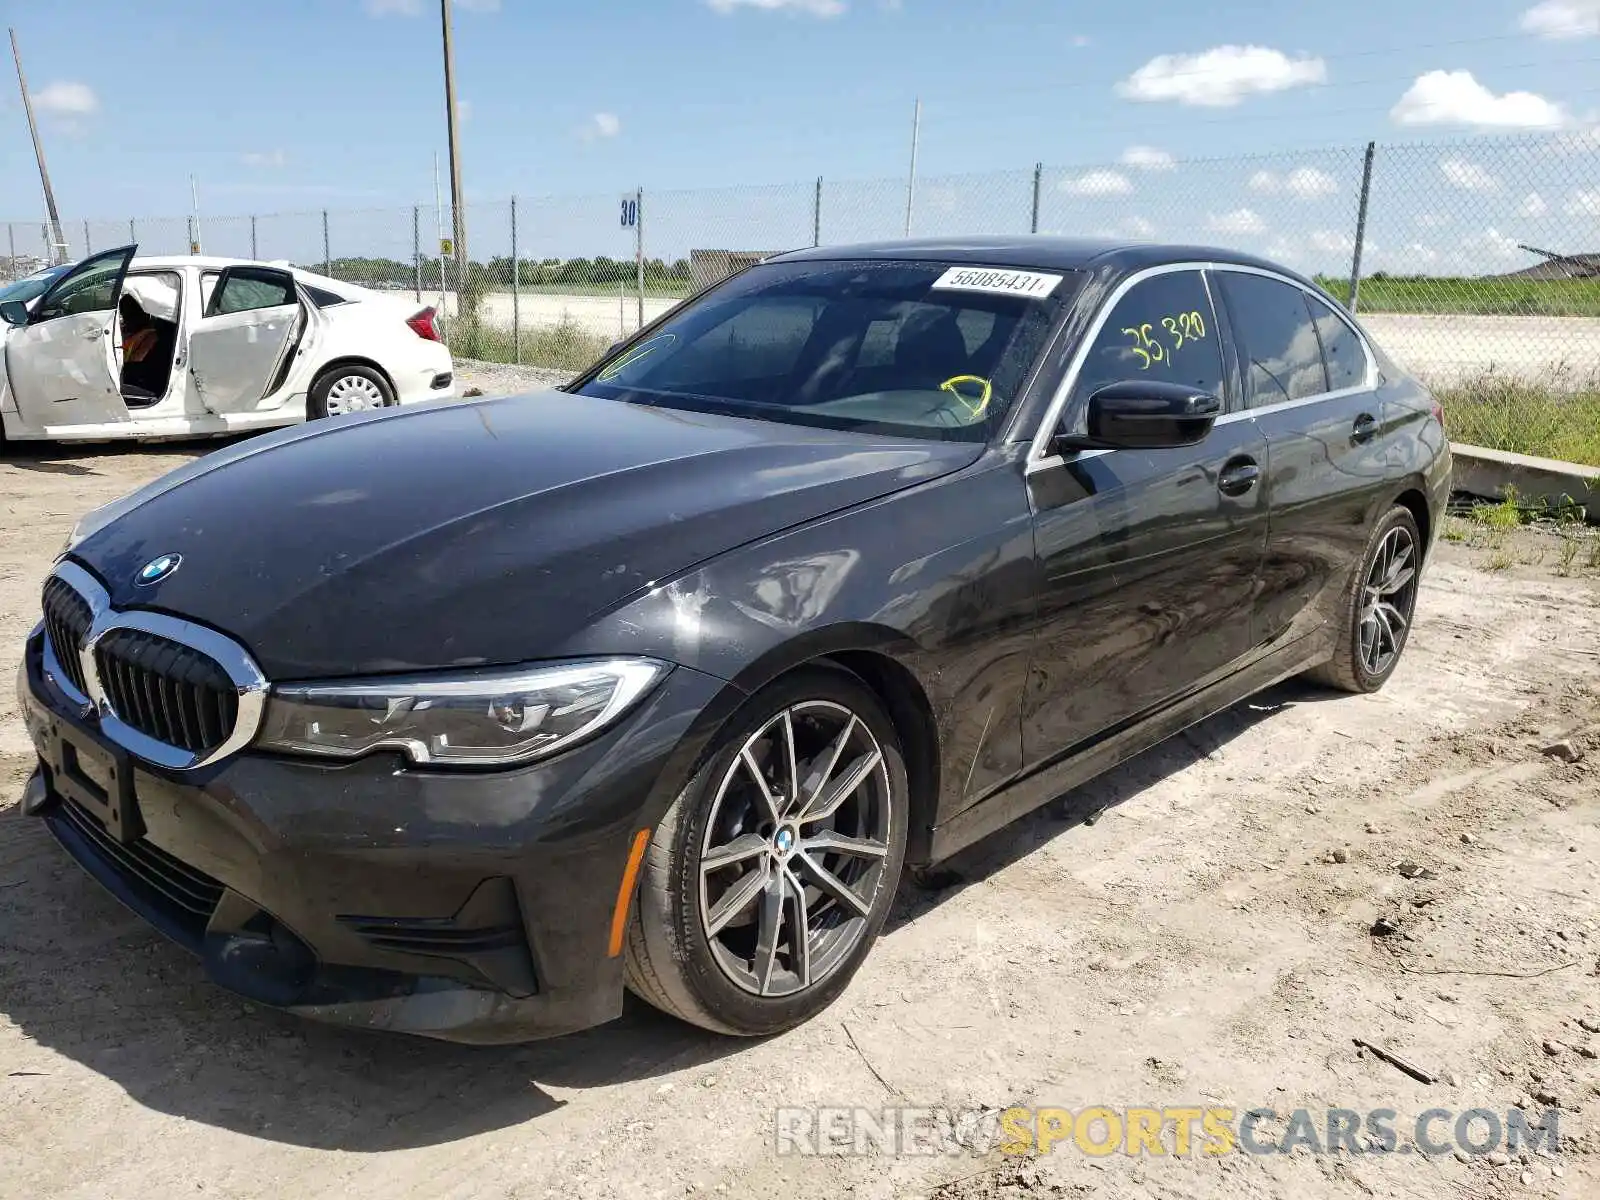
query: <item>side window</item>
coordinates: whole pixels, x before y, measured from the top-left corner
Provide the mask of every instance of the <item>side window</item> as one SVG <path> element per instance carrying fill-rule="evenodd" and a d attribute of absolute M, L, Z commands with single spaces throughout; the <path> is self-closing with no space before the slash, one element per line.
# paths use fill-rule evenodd
<path fill-rule="evenodd" d="M 201 290 L 201 313 L 209 313 L 210 305 L 220 274 L 215 271 L 207 271 L 202 273 L 200 280 Z"/>
<path fill-rule="evenodd" d="M 1222 396 L 1224 369 L 1210 298 L 1200 272 L 1187 270 L 1155 275 L 1134 285 L 1115 305 L 1090 347 L 1076 383 L 1071 411 L 1081 428 L 1088 398 L 1101 387 L 1121 381 L 1149 378 L 1192 386 Z"/>
<path fill-rule="evenodd" d="M 1329 389 L 1320 347 L 1306 302 L 1306 294 L 1298 287 L 1263 276 L 1227 271 L 1219 273 L 1235 322 L 1246 372 L 1247 403 L 1252 408 L 1314 396 Z"/>
<path fill-rule="evenodd" d="M 213 295 L 206 310 L 206 316 L 216 316 L 251 310 L 294 304 L 297 300 L 291 277 L 284 272 L 263 268 L 242 267 L 229 269 L 220 287 Z"/>
<path fill-rule="evenodd" d="M 45 298 L 32 317 L 33 323 L 74 315 L 99 312 L 109 312 L 115 307 L 114 296 L 119 278 L 126 263 L 123 253 L 112 253 L 62 279 L 60 283 Z"/>
<path fill-rule="evenodd" d="M 1320 340 L 1330 391 L 1365 386 L 1367 374 L 1367 361 L 1365 351 L 1352 328 L 1327 305 L 1313 296 L 1307 295 L 1306 300 L 1311 310 Z"/>

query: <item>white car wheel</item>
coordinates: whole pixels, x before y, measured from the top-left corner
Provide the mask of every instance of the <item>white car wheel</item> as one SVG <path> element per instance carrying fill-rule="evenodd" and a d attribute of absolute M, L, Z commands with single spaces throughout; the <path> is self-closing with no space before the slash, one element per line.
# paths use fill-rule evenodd
<path fill-rule="evenodd" d="M 366 375 L 352 373 L 338 376 L 327 389 L 324 406 L 327 416 L 335 416 L 347 413 L 366 411 L 387 406 L 389 401 L 377 383 Z"/>

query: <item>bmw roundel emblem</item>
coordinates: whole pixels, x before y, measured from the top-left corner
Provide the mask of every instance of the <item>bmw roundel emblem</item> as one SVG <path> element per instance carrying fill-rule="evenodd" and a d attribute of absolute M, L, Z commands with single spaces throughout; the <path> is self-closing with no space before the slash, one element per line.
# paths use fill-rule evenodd
<path fill-rule="evenodd" d="M 162 555 L 146 563 L 135 575 L 135 583 L 141 585 L 151 585 L 159 582 L 174 574 L 182 562 L 181 555 L 174 553 Z"/>

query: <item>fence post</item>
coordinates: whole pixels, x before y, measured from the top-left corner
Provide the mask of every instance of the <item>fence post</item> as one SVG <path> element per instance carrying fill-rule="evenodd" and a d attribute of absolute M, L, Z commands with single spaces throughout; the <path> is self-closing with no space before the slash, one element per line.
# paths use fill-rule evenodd
<path fill-rule="evenodd" d="M 44 260 L 51 265 L 56 265 L 56 250 L 51 239 L 48 225 L 43 223 L 40 227 L 42 244 L 44 248 Z"/>
<path fill-rule="evenodd" d="M 83 221 L 85 237 L 85 256 L 92 254 L 92 247 L 90 227 L 90 223 L 88 219 Z"/>
<path fill-rule="evenodd" d="M 1370 190 L 1375 151 L 1375 142 L 1369 142 L 1365 151 L 1362 181 L 1358 207 L 1357 223 L 1354 242 L 1348 301 L 1349 310 L 1353 314 L 1357 311 L 1361 264 L 1368 213 Z"/>
<path fill-rule="evenodd" d="M 815 188 L 813 211 L 813 246 L 820 246 L 822 197 L 823 193 L 823 178 L 819 176 L 816 181 Z"/>
<path fill-rule="evenodd" d="M 136 224 L 134 218 L 129 218 L 129 239 L 130 243 L 137 243 Z"/>
<path fill-rule="evenodd" d="M 415 270 L 415 300 L 420 304 L 422 300 L 423 274 L 422 257 L 420 253 L 420 206 L 413 206 L 413 258 Z"/>
<path fill-rule="evenodd" d="M 198 254 L 198 245 L 196 239 L 195 219 L 191 214 L 187 219 L 188 254 L 193 255 Z"/>
<path fill-rule="evenodd" d="M 16 254 L 14 226 L 9 221 L 7 225 L 9 252 L 9 275 L 12 279 L 16 279 Z"/>
<path fill-rule="evenodd" d="M 1039 230 L 1041 199 L 1042 173 L 1043 167 L 1041 162 L 1036 164 L 1033 179 L 1031 213 L 1030 233 L 1037 234 Z"/>
<path fill-rule="evenodd" d="M 643 239 L 643 219 L 644 211 L 642 186 L 636 191 L 636 272 L 637 294 L 637 328 L 642 328 L 644 323 L 644 262 Z"/>
<path fill-rule="evenodd" d="M 516 196 L 512 195 L 510 205 L 512 274 L 513 294 L 513 339 L 514 361 L 520 365 L 520 264 L 518 244 L 518 217 Z"/>
<path fill-rule="evenodd" d="M 331 277 L 331 259 L 328 209 L 323 209 L 322 214 L 322 221 L 324 252 L 324 274 Z"/>
<path fill-rule="evenodd" d="M 257 229 L 257 217 L 253 213 L 250 217 L 250 255 L 252 259 L 259 259 Z"/>

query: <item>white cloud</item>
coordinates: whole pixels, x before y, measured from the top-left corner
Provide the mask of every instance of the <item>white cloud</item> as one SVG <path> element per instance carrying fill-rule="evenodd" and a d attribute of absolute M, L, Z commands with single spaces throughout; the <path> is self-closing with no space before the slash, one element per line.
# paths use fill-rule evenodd
<path fill-rule="evenodd" d="M 741 8 L 796 13 L 823 18 L 835 17 L 845 13 L 847 6 L 843 0 L 706 0 L 707 5 L 714 11 L 724 15 L 730 14 Z"/>
<path fill-rule="evenodd" d="M 1132 145 L 1125 150 L 1120 160 L 1123 165 L 1145 170 L 1158 171 L 1167 171 L 1175 168 L 1175 159 L 1171 153 L 1159 148 L 1142 145 Z"/>
<path fill-rule="evenodd" d="M 1522 13 L 1520 25 L 1523 30 L 1545 38 L 1564 39 L 1600 36 L 1600 0 L 1544 0 Z"/>
<path fill-rule="evenodd" d="M 363 0 L 363 6 L 368 15 L 378 17 L 394 15 L 411 17 L 420 16 L 422 11 L 422 0 Z"/>
<path fill-rule="evenodd" d="M 241 159 L 244 164 L 252 167 L 273 168 L 279 168 L 285 166 L 287 159 L 284 149 L 279 148 L 269 151 L 247 152 L 241 155 Z"/>
<path fill-rule="evenodd" d="M 1250 234 L 1263 232 L 1266 228 L 1266 224 L 1259 214 L 1246 206 L 1226 213 L 1208 215 L 1207 228 L 1215 232 L 1230 234 Z"/>
<path fill-rule="evenodd" d="M 1091 44 L 1091 38 L 1086 35 L 1078 34 L 1073 37 L 1071 43 L 1074 48 L 1085 48 Z"/>
<path fill-rule="evenodd" d="M 1496 259 L 1509 261 L 1526 255 L 1519 247 L 1515 238 L 1501 233 L 1493 227 L 1488 227 L 1480 234 L 1474 235 L 1466 239 L 1462 245 L 1470 251 L 1476 251 Z"/>
<path fill-rule="evenodd" d="M 1468 160 L 1457 157 L 1441 159 L 1439 165 L 1441 172 L 1452 186 L 1465 190 L 1482 192 L 1497 191 L 1501 187 L 1499 179 L 1481 166 Z"/>
<path fill-rule="evenodd" d="M 1564 208 L 1565 213 L 1572 216 L 1581 216 L 1600 217 L 1600 188 L 1580 189 L 1573 192 Z"/>
<path fill-rule="evenodd" d="M 1430 229 L 1442 227 L 1450 222 L 1450 217 L 1444 214 L 1425 212 L 1416 217 L 1416 224 L 1420 227 Z"/>
<path fill-rule="evenodd" d="M 1126 195 L 1134 190 L 1131 181 L 1122 173 L 1111 170 L 1102 169 L 1088 172 L 1084 175 L 1063 180 L 1059 186 L 1060 190 L 1069 194 L 1081 196 L 1101 196 Z"/>
<path fill-rule="evenodd" d="M 1307 237 L 1308 244 L 1312 249 L 1324 254 L 1347 254 L 1354 250 L 1354 238 L 1349 234 L 1342 231 L 1322 229 L 1314 231 Z M 1368 242 L 1366 248 L 1372 248 L 1372 243 Z"/>
<path fill-rule="evenodd" d="M 1134 215 L 1124 218 L 1117 231 L 1122 235 L 1133 239 L 1146 240 L 1153 239 L 1158 231 L 1156 227 L 1151 221 L 1141 216 Z"/>
<path fill-rule="evenodd" d="M 1539 217 L 1548 212 L 1549 206 L 1546 200 L 1537 192 L 1531 192 L 1524 197 L 1518 208 L 1519 214 L 1525 217 Z"/>
<path fill-rule="evenodd" d="M 87 84 L 68 81 L 51 82 L 32 96 L 32 103 L 37 111 L 68 116 L 84 116 L 94 113 L 98 107 L 97 95 Z"/>
<path fill-rule="evenodd" d="M 1300 199 L 1313 199 L 1335 194 L 1338 190 L 1338 184 L 1332 175 L 1320 169 L 1309 167 L 1301 167 L 1291 172 L 1285 180 L 1285 190 Z"/>
<path fill-rule="evenodd" d="M 621 131 L 620 118 L 615 114 L 607 112 L 596 112 L 580 127 L 579 134 L 585 140 L 608 139 L 618 136 Z"/>
<path fill-rule="evenodd" d="M 1134 101 L 1175 101 L 1182 104 L 1209 107 L 1233 106 L 1249 95 L 1272 93 L 1296 87 L 1324 83 L 1328 77 L 1324 61 L 1313 57 L 1291 58 L 1280 51 L 1260 46 L 1222 45 L 1194 55 L 1160 55 L 1150 60 L 1117 86 L 1117 94 Z"/>
<path fill-rule="evenodd" d="M 1247 186 L 1251 190 L 1263 193 L 1275 193 L 1281 188 L 1281 182 L 1277 175 L 1270 171 L 1261 170 L 1254 173 L 1250 178 Z"/>
<path fill-rule="evenodd" d="M 1464 125 L 1480 128 L 1513 129 L 1556 129 L 1567 122 L 1567 115 L 1560 105 L 1534 93 L 1523 91 L 1496 94 L 1477 81 L 1470 71 L 1435 71 L 1420 75 L 1391 110 L 1391 119 L 1401 125 Z"/>

